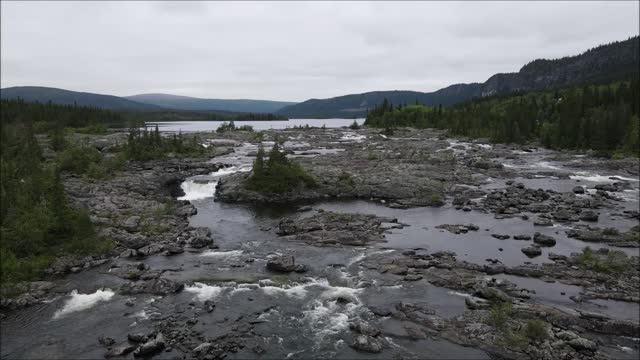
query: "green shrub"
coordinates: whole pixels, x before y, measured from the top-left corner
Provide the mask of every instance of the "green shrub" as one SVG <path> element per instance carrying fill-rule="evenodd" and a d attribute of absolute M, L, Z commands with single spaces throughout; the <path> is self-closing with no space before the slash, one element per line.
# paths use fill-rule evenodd
<path fill-rule="evenodd" d="M 103 160 L 103 165 L 107 170 L 107 172 L 111 174 L 115 172 L 123 170 L 125 166 L 127 161 L 127 157 L 125 152 L 119 152 L 113 156 L 109 157 L 105 157 Z"/>
<path fill-rule="evenodd" d="M 67 142 L 65 138 L 64 130 L 61 126 L 57 126 L 54 130 L 49 136 L 52 149 L 57 152 L 61 151 L 67 146 Z"/>
<path fill-rule="evenodd" d="M 79 175 L 86 173 L 92 163 L 99 163 L 102 159 L 102 155 L 95 147 L 85 146 L 70 145 L 61 153 L 57 156 L 57 161 L 61 170 L 69 171 Z"/>
<path fill-rule="evenodd" d="M 90 163 L 90 164 L 87 169 L 86 173 L 88 177 L 95 179 L 102 180 L 107 178 L 108 177 L 108 173 L 106 168 L 101 164 L 95 163 Z"/>
<path fill-rule="evenodd" d="M 436 203 L 442 203 L 443 201 L 443 199 L 441 195 L 437 194 L 432 194 L 430 198 L 431 202 Z"/>
<path fill-rule="evenodd" d="M 353 186 L 355 183 L 355 181 L 353 179 L 351 174 L 347 172 L 343 171 L 342 171 L 338 178 L 338 179 L 340 182 L 344 182 L 349 185 Z"/>
<path fill-rule="evenodd" d="M 537 319 L 532 320 L 528 320 L 523 330 L 524 336 L 530 340 L 534 342 L 540 342 L 544 340 L 548 337 L 548 334 L 545 322 Z"/>
<path fill-rule="evenodd" d="M 489 310 L 489 313 L 486 319 L 487 324 L 491 325 L 499 329 L 503 329 L 512 314 L 512 304 L 508 302 L 503 302 L 501 303 L 494 303 Z"/>
<path fill-rule="evenodd" d="M 96 124 L 92 124 L 84 127 L 76 128 L 75 131 L 79 133 L 90 134 L 100 135 L 105 134 L 109 131 L 106 125 L 97 123 Z"/>
<path fill-rule="evenodd" d="M 596 254 L 590 247 L 586 247 L 578 257 L 577 261 L 582 267 L 593 271 L 605 273 L 617 273 L 624 272 L 630 264 L 630 261 L 627 255 L 621 251 L 610 251 L 605 255 Z"/>

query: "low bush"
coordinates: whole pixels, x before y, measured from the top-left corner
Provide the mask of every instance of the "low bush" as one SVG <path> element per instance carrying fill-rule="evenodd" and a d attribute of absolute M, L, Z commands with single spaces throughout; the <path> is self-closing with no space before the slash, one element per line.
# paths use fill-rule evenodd
<path fill-rule="evenodd" d="M 540 342 L 544 340 L 548 337 L 548 334 L 545 322 L 537 319 L 532 320 L 528 320 L 523 330 L 523 333 L 525 337 L 534 342 Z"/>
<path fill-rule="evenodd" d="M 630 264 L 630 261 L 628 257 L 624 252 L 611 250 L 604 254 L 596 254 L 590 247 L 586 247 L 578 257 L 577 262 L 584 268 L 594 271 L 604 273 L 617 273 L 624 272 Z"/>
<path fill-rule="evenodd" d="M 489 310 L 489 313 L 486 319 L 486 323 L 495 327 L 495 328 L 502 329 L 506 324 L 512 314 L 512 304 L 508 302 L 503 302 L 501 303 L 494 303 Z"/>

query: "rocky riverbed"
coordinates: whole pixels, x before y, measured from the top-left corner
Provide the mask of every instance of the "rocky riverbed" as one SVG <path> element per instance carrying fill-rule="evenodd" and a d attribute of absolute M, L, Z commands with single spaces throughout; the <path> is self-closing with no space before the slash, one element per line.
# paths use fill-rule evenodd
<path fill-rule="evenodd" d="M 499 145 L 453 139 L 438 131 L 399 129 L 393 135 L 370 129 L 265 130 L 261 139 L 248 132 L 198 134 L 215 151 L 211 157 L 131 163 L 113 179 L 99 182 L 65 175 L 64 186 L 74 206 L 87 208 L 101 235 L 113 239 L 116 245 L 111 253 L 97 257 L 58 259 L 44 280 L 20 285 L 21 296 L 2 300 L 1 358 L 312 358 L 637 358 L 640 349 L 639 192 L 637 159 L 603 161 L 585 154 L 552 151 L 534 146 Z M 313 175 L 320 186 L 278 195 L 265 195 L 243 189 L 260 139 L 267 149 L 278 135 L 287 154 Z M 107 154 L 120 134 L 87 139 Z"/>

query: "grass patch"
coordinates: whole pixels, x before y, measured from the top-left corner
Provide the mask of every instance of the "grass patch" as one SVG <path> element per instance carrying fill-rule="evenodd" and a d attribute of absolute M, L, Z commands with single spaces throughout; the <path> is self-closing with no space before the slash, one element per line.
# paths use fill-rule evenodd
<path fill-rule="evenodd" d="M 486 323 L 498 329 L 504 329 L 513 312 L 512 308 L 512 304 L 508 302 L 503 302 L 499 303 L 493 303 L 485 320 Z"/>
<path fill-rule="evenodd" d="M 585 247 L 577 260 L 581 267 L 594 271 L 604 273 L 620 273 L 625 271 L 629 265 L 629 258 L 624 252 L 616 250 L 609 251 L 606 255 L 597 254 L 589 247 Z"/>
<path fill-rule="evenodd" d="M 548 334 L 545 322 L 537 319 L 528 320 L 523 330 L 523 335 L 528 339 L 533 342 L 541 342 L 547 338 Z"/>

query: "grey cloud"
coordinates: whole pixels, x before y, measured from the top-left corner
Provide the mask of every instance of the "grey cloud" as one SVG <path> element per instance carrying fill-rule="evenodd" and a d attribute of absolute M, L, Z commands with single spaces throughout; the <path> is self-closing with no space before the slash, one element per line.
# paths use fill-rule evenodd
<path fill-rule="evenodd" d="M 382 2 L 68 2 L 2 2 L 1 49 L 2 86 L 39 85 L 119 95 L 149 92 L 167 92 L 191 96 L 229 98 L 256 98 L 300 101 L 309 98 L 324 98 L 357 92 L 392 89 L 431 91 L 454 83 L 484 81 L 494 73 L 516 71 L 527 62 L 540 57 L 554 58 L 578 53 L 596 45 L 638 34 L 638 2 Z"/>

